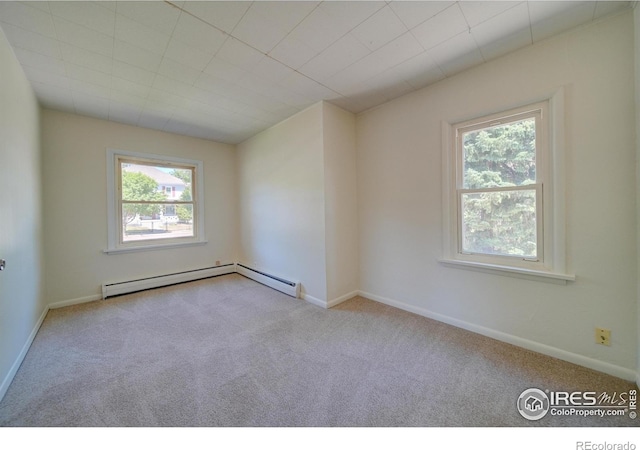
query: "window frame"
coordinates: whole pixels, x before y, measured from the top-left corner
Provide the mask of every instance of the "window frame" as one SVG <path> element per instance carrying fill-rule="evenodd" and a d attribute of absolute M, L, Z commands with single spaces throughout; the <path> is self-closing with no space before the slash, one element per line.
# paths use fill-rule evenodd
<path fill-rule="evenodd" d="M 564 283 L 575 280 L 575 275 L 566 273 L 565 245 L 564 152 L 564 93 L 561 89 L 552 95 L 514 108 L 505 108 L 498 112 L 487 114 L 476 114 L 473 118 L 442 122 L 443 181 L 443 257 L 438 260 L 448 266 L 531 279 Z M 501 188 L 496 190 L 509 190 L 532 189 L 536 186 L 537 258 L 525 258 L 521 256 L 497 255 L 463 252 L 462 221 L 462 194 L 477 189 L 463 189 L 464 158 L 461 143 L 462 133 L 484 128 L 497 122 L 508 123 L 523 119 L 539 110 L 539 116 L 536 120 L 536 183 L 522 187 Z M 493 189 L 479 189 L 479 191 L 488 191 Z"/>
<path fill-rule="evenodd" d="M 519 109 L 482 117 L 453 125 L 453 131 L 455 139 L 457 215 L 456 220 L 458 239 L 457 251 L 461 255 L 459 259 L 476 260 L 483 262 L 534 268 L 544 265 L 544 200 L 543 191 L 545 171 L 538 168 L 543 167 L 547 152 L 547 128 L 543 122 L 547 114 L 547 103 L 539 103 Z M 525 258 L 520 256 L 477 253 L 464 249 L 464 238 L 463 205 L 462 196 L 466 194 L 513 191 L 530 190 L 536 192 L 536 255 L 532 258 Z M 464 159 L 463 134 L 486 129 L 497 125 L 508 124 L 531 118 L 535 119 L 536 131 L 536 147 L 535 151 L 536 169 L 536 178 L 535 183 L 527 185 L 491 188 L 465 188 L 464 183 L 465 157 Z"/>
<path fill-rule="evenodd" d="M 103 252 L 110 253 L 131 252 L 207 244 L 204 231 L 204 188 L 203 161 L 167 156 L 113 149 L 107 148 L 107 218 L 108 232 L 107 247 Z M 134 163 L 181 169 L 188 168 L 193 169 L 192 192 L 193 214 L 193 237 L 184 237 L 134 240 L 129 242 L 123 240 L 122 211 L 121 162 Z M 170 204 L 176 204 L 176 201 L 169 201 Z"/>

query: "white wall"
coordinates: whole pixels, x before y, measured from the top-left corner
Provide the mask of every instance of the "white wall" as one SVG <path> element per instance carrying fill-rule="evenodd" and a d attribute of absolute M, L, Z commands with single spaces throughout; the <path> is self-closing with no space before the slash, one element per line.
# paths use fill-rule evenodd
<path fill-rule="evenodd" d="M 540 43 L 468 71 L 357 116 L 357 162 L 360 245 L 360 288 L 367 296 L 534 349 L 627 378 L 635 379 L 638 340 L 636 224 L 635 141 L 633 50 L 633 16 L 630 12 Z M 527 103 L 552 94 L 561 86 L 565 87 L 566 107 L 567 256 L 568 271 L 577 274 L 577 281 L 566 286 L 445 267 L 436 262 L 442 255 L 442 194 L 441 121 L 453 122 Z M 594 344 L 595 326 L 612 329 L 612 347 Z"/>
<path fill-rule="evenodd" d="M 235 262 L 236 223 L 235 162 L 234 146 L 59 112 L 43 110 L 42 116 L 44 212 L 46 279 L 47 300 L 51 303 L 71 301 L 99 295 L 102 282 L 113 282 L 212 266 L 218 259 L 222 263 Z M 105 254 L 107 241 L 106 148 L 181 157 L 203 161 L 205 192 L 205 234 L 208 241 L 207 245 L 119 254 Z"/>
<path fill-rule="evenodd" d="M 32 90 L 3 33 L 0 31 L 0 118 L 0 258 L 7 261 L 6 271 L 0 272 L 0 400 L 3 397 L 46 310 L 43 294 L 43 262 L 41 214 L 40 152 L 39 129 L 39 108 Z"/>
<path fill-rule="evenodd" d="M 325 267 L 325 223 L 322 118 L 322 103 L 318 103 L 238 145 L 237 154 L 240 235 L 239 240 L 239 261 L 272 274 L 301 281 L 303 294 L 324 302 L 327 295 Z"/>
<path fill-rule="evenodd" d="M 269 273 L 301 281 L 304 298 L 320 306 L 329 307 L 357 294 L 358 276 L 355 128 L 355 115 L 331 104 L 320 102 L 238 145 L 238 181 L 240 225 L 239 253 L 241 262 Z"/>
<path fill-rule="evenodd" d="M 358 287 L 358 250 L 356 153 L 355 115 L 328 103 L 323 103 L 323 136 L 325 184 L 326 265 L 327 283 L 327 299 L 329 306 L 337 301 L 357 294 Z"/>

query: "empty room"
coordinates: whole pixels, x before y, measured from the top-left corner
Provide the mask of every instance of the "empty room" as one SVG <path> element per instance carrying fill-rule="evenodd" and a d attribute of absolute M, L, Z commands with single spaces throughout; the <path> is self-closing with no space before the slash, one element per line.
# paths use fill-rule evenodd
<path fill-rule="evenodd" d="M 640 11 L 633 2 L 599 1 L 282 1 L 50 1 L 0 2 L 0 427 L 615 427 L 618 431 L 637 426 L 636 392 L 640 378 L 637 145 L 640 74 Z"/>

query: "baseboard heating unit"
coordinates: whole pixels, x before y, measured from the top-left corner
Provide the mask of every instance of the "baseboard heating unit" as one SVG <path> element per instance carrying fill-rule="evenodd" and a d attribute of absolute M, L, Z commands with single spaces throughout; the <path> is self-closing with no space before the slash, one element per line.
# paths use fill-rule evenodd
<path fill-rule="evenodd" d="M 128 281 L 111 283 L 102 285 L 102 298 L 105 299 L 109 297 L 150 289 L 186 282 L 228 274 L 236 272 L 236 264 L 227 264 L 224 265 L 169 274 Z"/>
<path fill-rule="evenodd" d="M 237 273 L 265 285 L 282 292 L 295 298 L 299 298 L 300 294 L 300 283 L 298 282 L 291 281 L 278 277 L 256 270 L 241 264 L 237 263 L 236 268 Z"/>

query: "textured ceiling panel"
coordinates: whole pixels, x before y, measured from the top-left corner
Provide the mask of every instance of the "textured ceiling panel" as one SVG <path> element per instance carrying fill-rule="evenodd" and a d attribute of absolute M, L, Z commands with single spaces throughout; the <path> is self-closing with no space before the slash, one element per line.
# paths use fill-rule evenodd
<path fill-rule="evenodd" d="M 633 2 L 601 1 L 336 1 L 185 1 L 82 1 L 24 2 L 0 1 L 0 25 L 43 106 L 135 125 L 235 144 L 323 99 L 356 113 L 561 32 L 631 7 Z"/>

